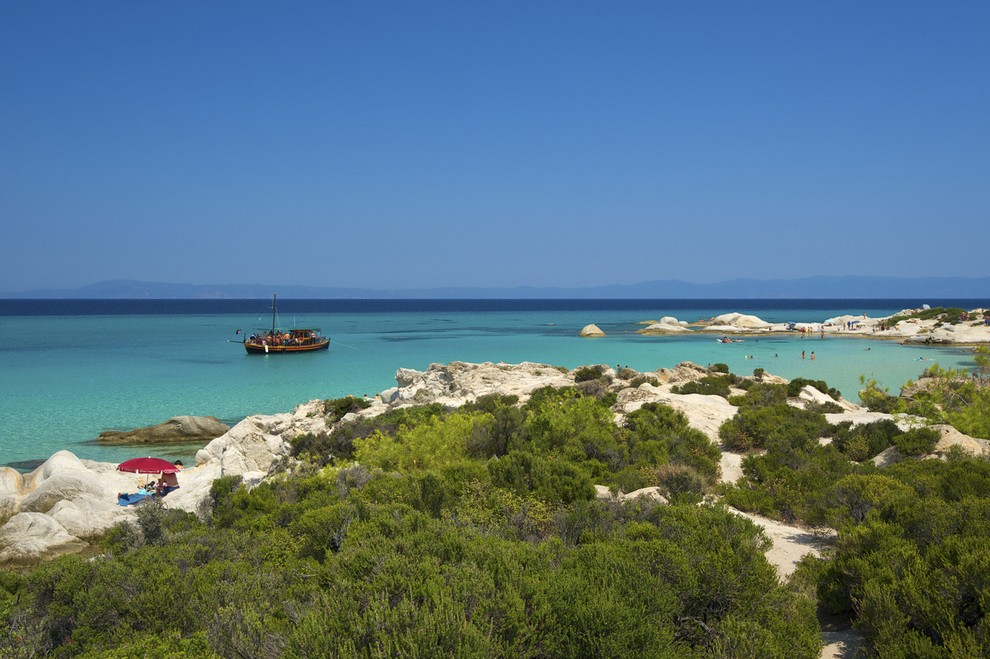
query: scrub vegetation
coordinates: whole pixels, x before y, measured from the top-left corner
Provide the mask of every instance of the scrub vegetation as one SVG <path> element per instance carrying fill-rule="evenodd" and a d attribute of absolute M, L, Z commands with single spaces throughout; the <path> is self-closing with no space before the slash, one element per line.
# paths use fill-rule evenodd
<path fill-rule="evenodd" d="M 215 480 L 208 507 L 200 516 L 143 504 L 136 525 L 119 524 L 105 536 L 98 557 L 67 556 L 25 574 L 0 573 L 0 656 L 200 656 L 204 657 L 403 656 L 817 657 L 821 644 L 817 614 L 845 617 L 864 634 L 871 651 L 883 656 L 990 656 L 990 461 L 951 450 L 943 460 L 920 458 L 931 451 L 939 434 L 926 426 L 904 431 L 891 421 L 859 426 L 829 424 L 819 408 L 801 409 L 787 403 L 797 390 L 719 372 L 707 377 L 747 383 L 744 394 L 729 398 L 740 410 L 719 432 L 725 445 L 748 452 L 736 485 L 718 485 L 720 451 L 678 411 L 650 402 L 615 424 L 607 382 L 590 369 L 576 387 L 540 389 L 522 406 L 515 397 L 487 396 L 455 410 L 434 404 L 339 422 L 331 433 L 298 437 L 292 446 L 299 463 L 249 491 L 236 476 Z M 791 523 L 836 530 L 835 542 L 822 558 L 805 557 L 794 576 L 782 582 L 764 554 L 770 542 L 754 523 L 729 511 L 724 504 Z M 891 396 L 893 409 L 936 410 L 928 419 L 969 422 L 964 406 L 946 407 L 959 391 L 975 406 L 987 390 L 977 381 L 958 386 L 946 380 L 911 399 Z M 595 484 L 619 493 L 654 486 L 668 500 L 596 498 Z M 326 403 L 326 415 L 337 420 L 363 407 L 358 398 Z M 900 457 L 886 467 L 875 466 L 869 459 L 893 446 Z"/>
<path fill-rule="evenodd" d="M 985 456 L 973 456 L 952 448 L 940 459 L 918 459 L 932 452 L 940 435 L 934 428 L 922 426 L 905 431 L 889 420 L 853 427 L 847 423 L 835 426 L 783 408 L 775 396 L 764 395 L 755 404 L 764 412 L 749 412 L 747 407 L 722 427 L 723 438 L 766 450 L 743 459 L 743 477 L 733 486 L 723 487 L 724 501 L 734 507 L 811 527 L 828 527 L 837 531 L 834 546 L 821 558 L 806 557 L 792 582 L 814 584 L 820 612 L 847 618 L 864 636 L 870 649 L 880 656 L 927 657 L 990 656 L 990 463 Z M 893 396 L 868 381 L 861 395 L 864 402 L 885 411 L 912 413 L 932 423 L 948 423 L 971 435 L 988 438 L 986 423 L 990 391 L 980 373 L 987 353 L 978 350 L 976 373 L 930 368 L 922 382 L 905 385 L 906 396 Z M 886 467 L 875 466 L 871 459 L 894 445 L 900 457 Z"/>

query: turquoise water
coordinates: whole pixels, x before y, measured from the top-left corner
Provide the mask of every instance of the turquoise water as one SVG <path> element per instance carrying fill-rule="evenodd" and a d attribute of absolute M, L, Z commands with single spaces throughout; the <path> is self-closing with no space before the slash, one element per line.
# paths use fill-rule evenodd
<path fill-rule="evenodd" d="M 742 309 L 723 306 L 717 308 L 635 305 L 630 309 L 596 308 L 591 302 L 581 309 L 463 310 L 308 312 L 303 316 L 281 315 L 282 325 L 319 326 L 334 339 L 328 352 L 295 355 L 247 356 L 233 330 L 266 324 L 264 313 L 1 316 L 0 326 L 7 345 L 0 350 L 0 464 L 41 459 L 65 448 L 84 458 L 115 461 L 134 456 L 134 448 L 99 446 L 92 442 L 100 431 L 151 425 L 182 414 L 215 416 L 231 424 L 249 414 L 288 411 L 304 400 L 376 393 L 393 386 L 396 368 L 426 369 L 433 362 L 533 361 L 568 367 L 602 363 L 649 371 L 686 361 L 727 363 L 735 373 L 747 374 L 760 367 L 780 376 L 824 379 L 855 401 L 861 375 L 878 380 L 893 391 L 935 361 L 950 368 L 973 364 L 969 350 L 903 346 L 890 342 L 826 337 L 803 339 L 790 335 L 729 344 L 718 344 L 712 336 L 647 337 L 636 334 L 640 321 L 671 315 L 687 321 Z M 806 302 L 806 308 L 745 309 L 770 321 L 820 321 L 846 312 L 888 316 L 902 307 L 819 309 Z M 580 339 L 577 332 L 587 323 L 595 323 L 609 335 L 602 339 Z M 801 351 L 816 352 L 816 361 L 800 358 Z M 191 457 L 196 449 L 187 447 L 173 454 Z"/>

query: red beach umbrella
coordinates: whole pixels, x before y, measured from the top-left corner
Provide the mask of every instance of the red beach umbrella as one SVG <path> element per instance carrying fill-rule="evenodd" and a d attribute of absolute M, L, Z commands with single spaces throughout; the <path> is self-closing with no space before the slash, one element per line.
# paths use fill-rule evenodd
<path fill-rule="evenodd" d="M 180 467 L 164 459 L 152 457 L 142 457 L 140 458 L 134 458 L 121 463 L 117 466 L 117 470 L 128 472 L 143 474 L 162 473 L 179 473 Z"/>

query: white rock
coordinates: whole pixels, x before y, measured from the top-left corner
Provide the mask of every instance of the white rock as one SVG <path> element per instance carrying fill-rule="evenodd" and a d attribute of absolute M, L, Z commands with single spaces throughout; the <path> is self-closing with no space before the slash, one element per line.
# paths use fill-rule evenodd
<path fill-rule="evenodd" d="M 103 496 L 105 492 L 94 479 L 92 475 L 82 470 L 53 475 L 43 481 L 32 491 L 24 496 L 20 503 L 19 509 L 24 512 L 31 512 L 46 513 L 54 507 L 60 500 L 72 500 L 82 498 L 98 498 Z"/>
<path fill-rule="evenodd" d="M 624 502 L 631 501 L 640 498 L 654 501 L 663 504 L 667 504 L 668 500 L 662 493 L 659 487 L 654 486 L 639 489 L 632 492 L 620 495 L 620 500 Z"/>
<path fill-rule="evenodd" d="M 0 467 L 0 495 L 13 495 L 18 496 L 23 493 L 23 478 L 21 474 L 12 468 L 6 467 Z"/>
<path fill-rule="evenodd" d="M 12 517 L 0 530 L 0 564 L 18 566 L 29 565 L 62 555 L 79 551 L 87 546 L 86 542 L 70 534 L 53 518 L 42 513 L 32 512 L 22 512 Z"/>
<path fill-rule="evenodd" d="M 592 338 L 605 337 L 605 333 L 595 324 L 588 324 L 579 332 L 579 336 Z"/>
<path fill-rule="evenodd" d="M 750 329 L 764 329 L 770 327 L 771 324 L 753 315 L 747 315 L 735 312 L 717 316 L 713 322 L 713 325 L 719 325 Z"/>

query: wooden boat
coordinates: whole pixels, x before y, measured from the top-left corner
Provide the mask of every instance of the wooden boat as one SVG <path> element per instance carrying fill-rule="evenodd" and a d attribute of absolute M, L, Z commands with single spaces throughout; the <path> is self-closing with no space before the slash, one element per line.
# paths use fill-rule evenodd
<path fill-rule="evenodd" d="M 254 334 L 244 339 L 243 344 L 248 354 L 277 354 L 307 352 L 329 349 L 330 338 L 322 335 L 320 328 L 297 328 L 282 330 L 277 327 L 277 293 L 273 296 L 272 311 L 272 324 L 271 328 L 260 329 Z"/>

